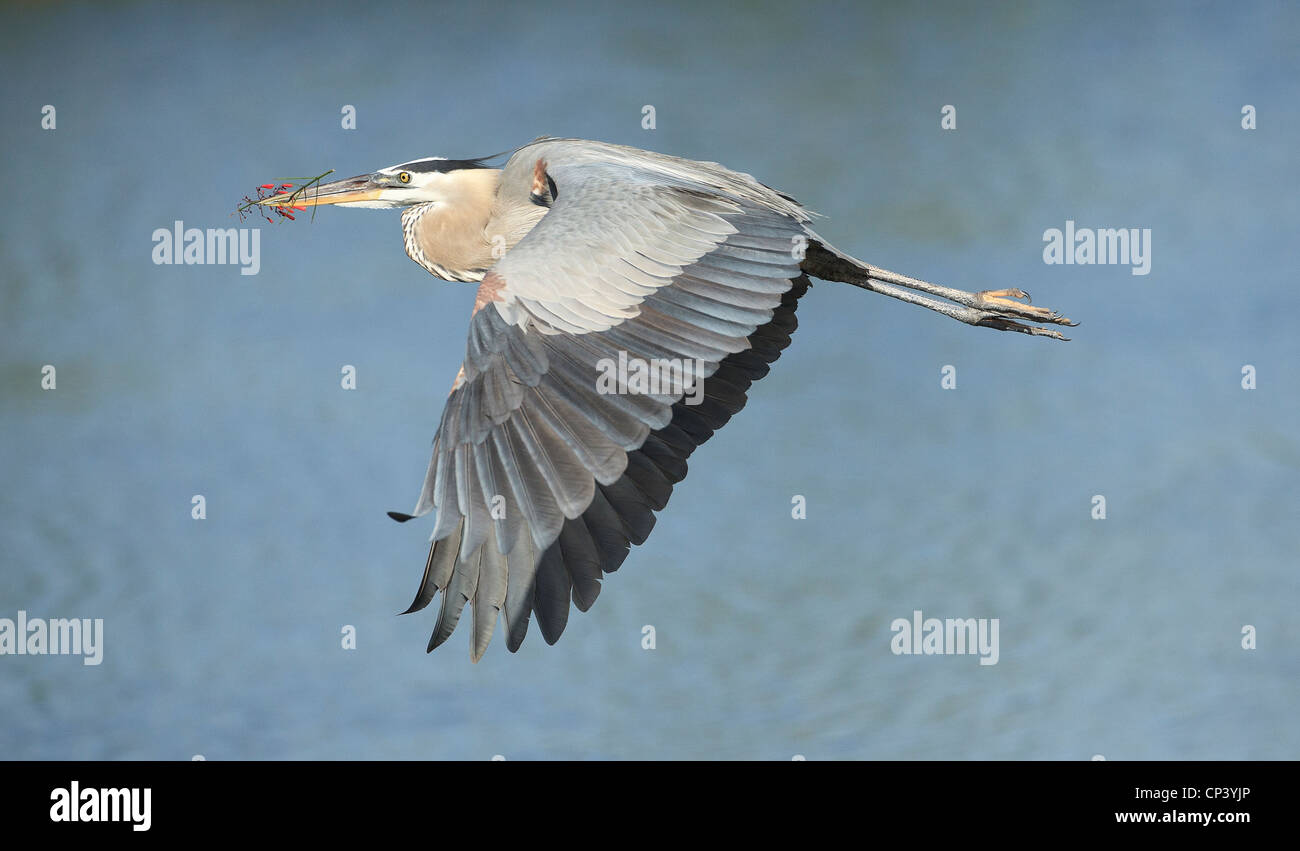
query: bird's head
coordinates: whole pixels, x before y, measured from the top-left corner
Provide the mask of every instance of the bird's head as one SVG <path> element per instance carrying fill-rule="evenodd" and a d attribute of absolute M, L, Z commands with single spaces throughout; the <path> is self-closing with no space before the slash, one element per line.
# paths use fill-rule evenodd
<path fill-rule="evenodd" d="M 428 203 L 450 203 L 464 196 L 465 192 L 481 185 L 486 173 L 497 174 L 497 170 L 485 164 L 485 160 L 454 160 L 437 157 L 429 157 L 387 167 L 371 173 L 310 187 L 296 193 L 278 193 L 259 202 L 264 206 L 307 206 L 330 205 L 380 209 L 399 208 Z"/>

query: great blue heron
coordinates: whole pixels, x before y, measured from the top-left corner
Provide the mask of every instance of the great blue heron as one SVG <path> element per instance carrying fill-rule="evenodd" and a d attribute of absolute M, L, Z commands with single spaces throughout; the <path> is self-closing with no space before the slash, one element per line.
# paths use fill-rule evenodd
<path fill-rule="evenodd" d="M 440 279 L 478 283 L 466 354 L 444 409 L 421 495 L 411 515 L 389 512 L 401 522 L 438 510 L 425 572 L 410 612 L 424 608 L 440 590 L 444 595 L 428 651 L 448 639 L 468 602 L 473 612 L 472 660 L 482 657 L 501 613 L 512 653 L 522 643 L 533 611 L 545 641 L 554 644 L 566 626 L 570 599 L 583 612 L 595 602 L 603 575 L 619 568 L 632 544 L 644 543 L 694 450 L 744 406 L 750 383 L 764 376 L 792 337 L 797 303 L 814 277 L 851 284 L 939 312 L 967 324 L 1065 339 L 1058 331 L 1035 324 L 1073 325 L 1054 311 L 1030 305 L 1018 288 L 969 293 L 875 268 L 833 248 L 809 227 L 811 215 L 794 199 L 716 163 L 693 161 L 595 141 L 543 138 L 516 150 L 500 169 L 483 160 L 419 159 L 301 192 L 271 196 L 261 203 L 401 208 L 405 250 L 414 261 Z M 601 384 L 603 370 L 621 361 L 674 364 L 680 383 L 655 387 Z"/>

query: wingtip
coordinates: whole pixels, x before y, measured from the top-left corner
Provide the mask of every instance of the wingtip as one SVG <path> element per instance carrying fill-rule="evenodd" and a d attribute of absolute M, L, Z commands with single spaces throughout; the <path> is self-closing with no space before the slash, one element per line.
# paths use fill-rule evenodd
<path fill-rule="evenodd" d="M 399 616 L 410 614 L 423 610 L 436 595 L 440 589 L 435 589 L 434 593 L 430 595 L 427 600 L 421 601 L 425 590 L 425 586 L 423 582 L 412 603 L 407 609 L 399 613 Z"/>
<path fill-rule="evenodd" d="M 421 611 L 426 608 L 438 592 L 438 588 L 428 600 L 421 602 L 422 593 L 418 593 L 410 606 L 406 610 L 399 612 L 399 616 L 411 614 Z"/>
<path fill-rule="evenodd" d="M 529 621 L 529 616 L 526 612 L 523 616 L 522 623 L 513 623 L 508 618 L 505 620 L 506 630 L 506 646 L 508 651 L 512 653 L 516 653 L 522 645 L 528 631 Z"/>
<path fill-rule="evenodd" d="M 393 520 L 400 523 L 404 523 L 415 518 L 416 516 L 394 511 L 388 511 L 387 514 Z"/>

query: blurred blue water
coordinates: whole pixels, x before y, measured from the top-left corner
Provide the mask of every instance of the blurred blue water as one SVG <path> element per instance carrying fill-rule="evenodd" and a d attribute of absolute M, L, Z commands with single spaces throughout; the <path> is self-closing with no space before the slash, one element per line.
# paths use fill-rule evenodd
<path fill-rule="evenodd" d="M 1294 229 L 1300 15 L 1292 4 L 1136 8 L 761 6 L 737 16 L 698 3 L 630 10 L 480 4 L 184 8 L 160 4 L 4 6 L 0 181 L 8 198 L 0 234 L 0 616 L 105 618 L 105 662 L 92 668 L 71 657 L 0 656 L 0 758 L 743 758 L 1300 758 L 1296 604 L 1298 421 Z M 1016 285 L 1082 322 L 1068 345 L 975 329 L 839 284 L 820 284 L 803 300 L 795 342 L 736 419 L 696 456 L 656 529 L 552 649 L 534 631 L 516 656 L 498 639 L 478 666 L 469 664 L 465 630 L 425 657 L 432 613 L 396 618 L 417 586 L 429 524 L 397 527 L 383 513 L 414 504 L 443 398 L 462 356 L 473 287 L 436 282 L 402 255 L 396 214 L 337 210 L 262 231 L 260 275 L 229 266 L 154 266 L 154 228 L 230 226 L 233 205 L 260 181 L 333 169 L 350 175 L 427 154 L 467 158 L 503 150 L 545 133 L 601 139 L 727 163 L 825 213 L 820 233 L 868 262 L 971 290 Z M 889 622 L 918 609 L 937 617 L 999 617 L 1001 661 L 891 655 Z M 1117 266 L 1044 266 L 1041 233 L 1070 219 L 1082 226 L 1152 228 L 1154 261 L 1146 278 Z M 358 390 L 339 389 L 341 365 L 357 365 Z M 943 104 L 958 107 L 958 130 L 938 129 Z M 58 390 L 40 390 L 41 365 L 57 365 Z M 1257 107 L 1259 130 L 1240 129 L 1241 105 Z M 790 520 L 791 495 L 807 497 L 807 520 Z M 342 105 L 357 106 L 357 130 L 339 128 Z M 208 519 L 189 518 L 194 493 L 207 496 Z M 40 129 L 42 105 L 57 106 L 57 130 Z M 1258 390 L 1240 389 L 1242 365 L 1258 369 Z M 342 625 L 357 627 L 357 650 L 340 649 Z M 1107 497 L 1107 520 L 1090 519 L 1093 494 Z M 1258 629 L 1258 650 L 1240 649 L 1244 624 Z M 957 367 L 957 390 L 939 389 L 945 364 Z M 644 624 L 657 627 L 657 650 L 640 649 Z M 656 130 L 641 129 L 644 104 L 656 106 Z"/>

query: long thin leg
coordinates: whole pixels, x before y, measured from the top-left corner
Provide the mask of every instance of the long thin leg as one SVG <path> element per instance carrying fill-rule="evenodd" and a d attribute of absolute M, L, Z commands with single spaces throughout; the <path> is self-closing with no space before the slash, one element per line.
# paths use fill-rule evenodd
<path fill-rule="evenodd" d="M 963 323 L 1061 340 L 1069 340 L 1057 330 L 1023 323 L 1031 322 L 1070 326 L 1077 324 L 1056 312 L 1030 304 L 1028 295 L 1021 290 L 1013 288 L 973 293 L 932 283 L 871 266 L 823 244 L 811 243 L 803 265 L 804 270 L 815 277 L 847 283 L 935 311 Z M 937 298 L 917 295 L 907 290 L 914 290 Z"/>

